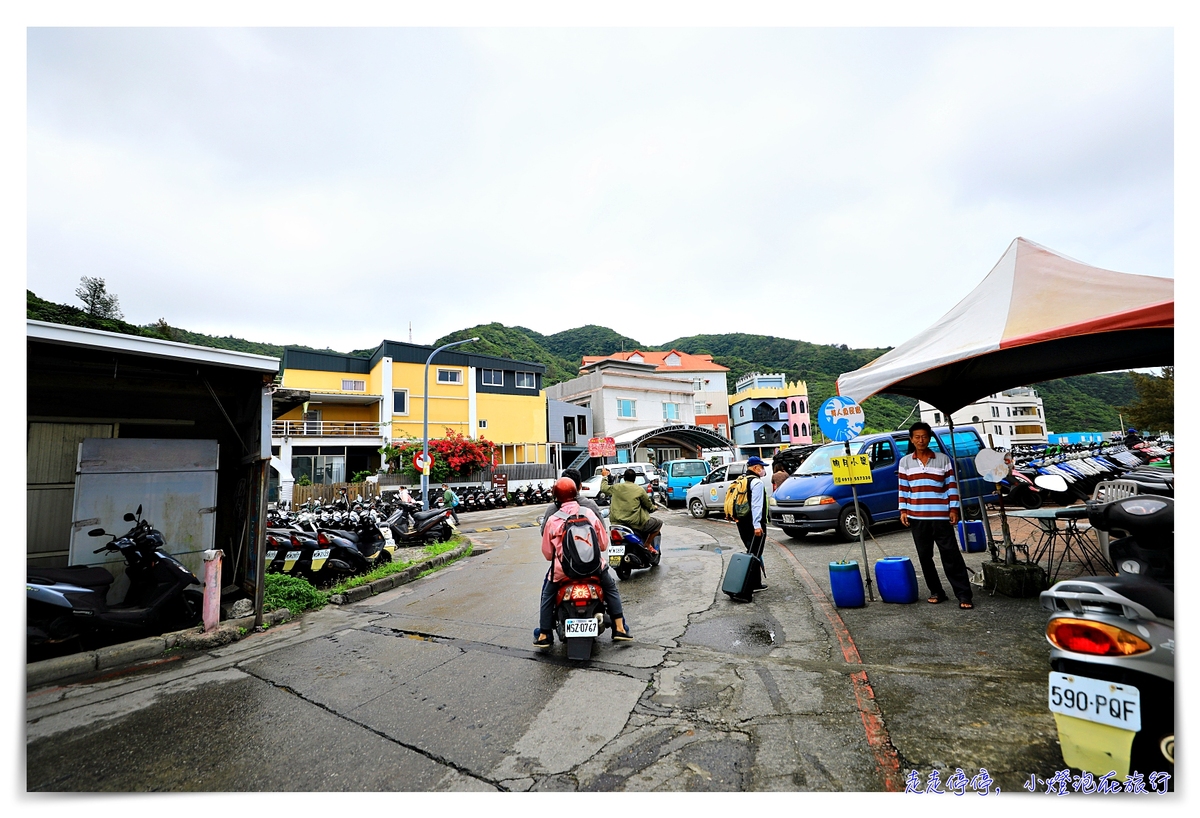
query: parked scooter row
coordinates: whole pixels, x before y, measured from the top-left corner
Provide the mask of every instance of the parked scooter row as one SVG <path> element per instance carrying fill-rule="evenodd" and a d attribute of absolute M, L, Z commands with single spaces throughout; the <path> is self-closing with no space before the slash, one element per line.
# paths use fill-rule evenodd
<path fill-rule="evenodd" d="M 166 553 L 163 535 L 143 518 L 140 504 L 135 513 L 126 513 L 122 519 L 135 524 L 120 538 L 97 528 L 87 532 L 91 537 L 112 536 L 111 540 L 92 553 L 112 552 L 123 557 L 129 586 L 122 600 L 109 606 L 107 597 L 115 578 L 106 567 L 72 565 L 66 568 L 27 568 L 27 657 L 30 661 L 58 653 L 78 651 L 194 626 L 201 620 L 203 596 L 198 579 L 174 557 Z"/>
<path fill-rule="evenodd" d="M 1138 483 L 1138 493 L 1173 496 L 1173 472 L 1168 468 L 1149 465 L 1168 451 L 1144 443 L 1131 450 L 1122 444 L 1077 444 L 1072 446 L 1038 447 L 1017 447 L 1012 452 L 1014 467 L 1012 474 L 1001 483 L 999 490 L 1006 503 L 1030 509 L 1038 508 L 1045 502 L 1067 505 L 1090 498 L 1096 485 L 1101 482 L 1116 479 L 1131 480 Z M 1047 476 L 1062 479 L 1047 480 Z"/>

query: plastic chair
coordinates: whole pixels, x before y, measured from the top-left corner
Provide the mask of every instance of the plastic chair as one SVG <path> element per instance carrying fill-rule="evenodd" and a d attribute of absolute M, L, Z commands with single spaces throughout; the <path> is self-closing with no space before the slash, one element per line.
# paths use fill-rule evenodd
<path fill-rule="evenodd" d="M 1120 499 L 1138 494 L 1138 484 L 1133 480 L 1118 480 L 1099 482 L 1095 487 L 1091 499 L 1103 503 L 1111 502 Z M 1105 559 L 1112 563 L 1109 551 L 1109 532 L 1097 530 L 1098 542 Z"/>

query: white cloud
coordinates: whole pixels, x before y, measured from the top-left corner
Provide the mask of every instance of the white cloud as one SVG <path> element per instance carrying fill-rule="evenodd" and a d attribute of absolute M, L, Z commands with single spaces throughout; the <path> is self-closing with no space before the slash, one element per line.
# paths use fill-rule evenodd
<path fill-rule="evenodd" d="M 67 302 L 80 275 L 105 275 L 129 318 L 265 340 L 349 349 L 404 336 L 410 319 L 418 342 L 479 322 L 519 324 L 548 333 L 585 323 L 602 323 L 649 344 L 699 332 L 754 331 L 856 346 L 898 344 L 919 329 L 906 305 L 921 291 L 927 324 L 974 286 L 1018 234 L 1101 267 L 1172 276 L 1172 42 L 1169 30 L 595 29 L 95 30 L 32 31 L 29 52 L 29 287 L 43 297 Z"/>

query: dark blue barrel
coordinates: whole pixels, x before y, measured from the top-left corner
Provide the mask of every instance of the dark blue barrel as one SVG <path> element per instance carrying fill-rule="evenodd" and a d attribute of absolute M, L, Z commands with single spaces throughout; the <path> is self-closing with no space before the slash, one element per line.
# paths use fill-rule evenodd
<path fill-rule="evenodd" d="M 882 601 L 886 603 L 894 603 L 907 604 L 916 602 L 918 598 L 918 586 L 912 561 L 908 556 L 889 556 L 876 561 L 875 566 L 875 575 Z"/>
<path fill-rule="evenodd" d="M 857 561 L 840 562 L 833 562 L 829 563 L 830 578 L 834 602 L 837 607 L 861 607 L 865 605 L 863 582 Z"/>

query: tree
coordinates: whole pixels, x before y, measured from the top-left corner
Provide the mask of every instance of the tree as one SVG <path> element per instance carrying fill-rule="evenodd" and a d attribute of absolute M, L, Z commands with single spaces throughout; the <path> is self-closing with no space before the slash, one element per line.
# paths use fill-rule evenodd
<path fill-rule="evenodd" d="M 1173 413 L 1174 406 L 1173 395 L 1173 366 L 1163 367 L 1161 377 L 1134 372 L 1130 372 L 1139 398 L 1121 409 L 1127 419 L 1129 426 L 1142 430 L 1174 432 Z"/>
<path fill-rule="evenodd" d="M 447 428 L 445 438 L 429 440 L 429 447 L 433 462 L 429 482 L 434 483 L 455 479 L 466 479 L 473 472 L 488 468 L 495 463 L 496 448 L 493 443 L 482 437 L 477 440 L 472 440 L 457 432 Z M 415 478 L 419 474 L 413 464 L 413 457 L 424 448 L 421 440 L 397 441 L 379 450 L 393 473 L 403 473 Z"/>
<path fill-rule="evenodd" d="M 105 280 L 98 277 L 94 278 L 85 275 L 81 277 L 81 282 L 74 295 L 83 302 L 89 315 L 100 318 L 115 319 L 122 319 L 123 315 L 120 310 L 117 296 L 112 294 L 107 291 Z"/>
<path fill-rule="evenodd" d="M 177 341 L 175 330 L 168 323 L 165 318 L 161 318 L 153 325 L 152 330 L 165 340 Z"/>

